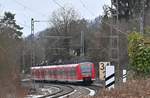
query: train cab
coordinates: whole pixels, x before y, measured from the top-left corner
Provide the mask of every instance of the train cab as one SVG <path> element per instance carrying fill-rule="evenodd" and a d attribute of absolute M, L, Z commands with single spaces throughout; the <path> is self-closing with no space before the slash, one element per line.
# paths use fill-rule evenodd
<path fill-rule="evenodd" d="M 85 63 L 80 63 L 81 76 L 84 83 L 85 82 L 91 82 L 95 80 L 95 73 L 94 64 L 90 62 L 83 62 Z"/>

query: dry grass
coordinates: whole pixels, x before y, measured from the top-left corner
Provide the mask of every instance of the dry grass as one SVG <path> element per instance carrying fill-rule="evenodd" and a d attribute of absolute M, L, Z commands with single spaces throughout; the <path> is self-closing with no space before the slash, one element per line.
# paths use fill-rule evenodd
<path fill-rule="evenodd" d="M 18 60 L 19 62 L 19 57 L 18 53 L 19 51 L 19 47 L 18 47 L 19 45 L 15 40 L 2 37 L 5 35 L 0 34 L 0 98 L 23 98 L 25 94 L 25 93 L 24 89 L 21 87 L 20 82 L 19 69 L 19 65 Z"/>
<path fill-rule="evenodd" d="M 10 64 L 11 61 L 8 59 L 6 58 L 8 58 L 6 54 L 2 53 L 2 50 L 0 49 L 1 50 L 0 53 L 0 69 L 1 67 L 0 72 L 0 98 L 23 98 L 24 94 L 25 96 L 25 92 L 24 90 L 20 85 L 19 67 L 16 65 Z"/>
<path fill-rule="evenodd" d="M 145 79 L 147 80 L 135 80 L 129 81 L 126 83 L 125 83 L 118 87 L 114 89 L 108 90 L 109 89 L 104 89 L 100 91 L 99 92 L 99 93 L 97 97 L 91 97 L 94 98 L 150 98 L 150 79 Z"/>

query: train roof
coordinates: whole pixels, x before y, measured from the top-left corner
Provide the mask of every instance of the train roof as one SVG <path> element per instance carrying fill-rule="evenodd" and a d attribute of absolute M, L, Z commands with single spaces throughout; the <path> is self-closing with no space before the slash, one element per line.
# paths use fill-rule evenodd
<path fill-rule="evenodd" d="M 79 65 L 80 64 L 67 64 L 65 65 L 54 65 L 50 66 L 52 65 L 46 66 L 39 66 L 31 67 L 31 69 L 35 69 L 46 68 L 55 68 L 68 67 L 75 67 Z"/>

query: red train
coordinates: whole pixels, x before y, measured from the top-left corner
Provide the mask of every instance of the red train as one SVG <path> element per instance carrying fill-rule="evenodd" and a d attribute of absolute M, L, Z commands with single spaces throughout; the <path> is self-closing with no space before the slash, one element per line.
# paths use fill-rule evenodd
<path fill-rule="evenodd" d="M 62 81 L 67 82 L 65 81 L 70 82 L 81 82 L 92 83 L 95 79 L 95 73 L 94 64 L 90 62 L 83 62 L 85 63 L 69 64 L 64 65 L 48 66 L 41 66 L 31 67 L 31 72 L 32 78 L 33 80 L 42 81 L 44 80 L 49 81 Z"/>

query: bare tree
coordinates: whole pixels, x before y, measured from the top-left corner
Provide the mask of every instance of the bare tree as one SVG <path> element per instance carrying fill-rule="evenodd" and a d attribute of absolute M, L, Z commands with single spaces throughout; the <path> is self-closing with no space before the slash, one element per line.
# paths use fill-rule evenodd
<path fill-rule="evenodd" d="M 50 20 L 53 25 L 56 29 L 58 33 L 68 33 L 70 30 L 70 26 L 73 21 L 77 21 L 79 18 L 79 17 L 76 11 L 74 11 L 76 10 L 70 7 L 63 8 L 65 7 L 58 9 L 58 10 L 53 12 L 52 15 L 51 19 Z"/>

